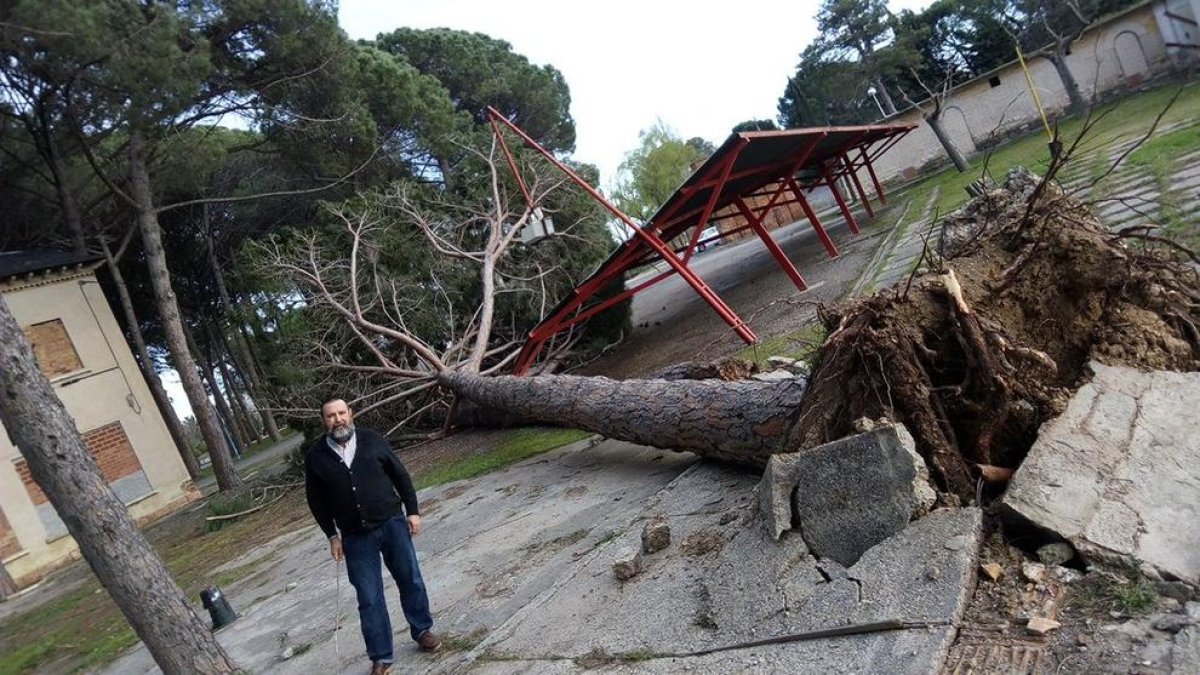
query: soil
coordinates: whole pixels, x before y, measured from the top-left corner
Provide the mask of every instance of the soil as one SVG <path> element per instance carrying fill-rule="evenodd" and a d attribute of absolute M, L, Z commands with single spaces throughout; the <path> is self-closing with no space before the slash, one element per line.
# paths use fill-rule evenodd
<path fill-rule="evenodd" d="M 965 501 L 974 498 L 980 466 L 1018 467 L 1043 422 L 1061 413 L 1071 394 L 1089 378 L 1088 362 L 1185 371 L 1200 370 L 1200 279 L 1195 268 L 1161 250 L 1131 245 L 1106 230 L 1084 206 L 1024 170 L 1013 172 L 1005 186 L 982 195 L 948 219 L 943 258 L 929 261 L 930 271 L 890 290 L 825 311 L 822 316 L 831 334 L 818 353 L 808 393 L 788 444 L 792 448 L 810 447 L 851 434 L 856 419 L 885 417 L 905 423 L 929 463 L 940 490 Z"/>

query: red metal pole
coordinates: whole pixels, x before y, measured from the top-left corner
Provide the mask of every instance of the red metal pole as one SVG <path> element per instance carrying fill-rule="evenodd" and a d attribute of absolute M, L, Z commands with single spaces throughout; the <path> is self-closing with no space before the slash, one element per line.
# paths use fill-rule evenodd
<path fill-rule="evenodd" d="M 860 152 L 878 198 L 881 204 L 886 204 L 886 198 L 885 193 L 881 185 L 873 168 L 870 158 L 867 154 L 865 148 L 860 148 Z"/>
<path fill-rule="evenodd" d="M 874 218 L 874 212 L 869 200 L 861 183 L 858 177 L 853 164 L 848 157 L 843 156 L 843 161 L 854 185 L 869 218 Z"/>
<path fill-rule="evenodd" d="M 802 190 L 793 178 L 789 177 L 788 182 L 789 186 L 797 198 L 807 218 L 825 247 L 830 258 L 837 258 L 840 254 L 835 244 L 824 228 L 815 212 L 805 197 Z"/>
<path fill-rule="evenodd" d="M 822 171 L 827 185 L 833 194 L 838 205 L 849 228 L 853 234 L 859 234 L 860 230 L 851 212 L 836 185 L 836 181 L 834 177 L 827 166 L 822 166 Z"/>
<path fill-rule="evenodd" d="M 778 264 L 789 277 L 800 291 L 806 291 L 808 287 L 802 275 L 771 235 L 762 224 L 760 219 L 753 214 L 740 196 L 736 201 L 737 206 Z"/>
<path fill-rule="evenodd" d="M 571 169 L 565 165 L 492 107 L 488 107 L 492 121 L 498 121 L 509 128 L 603 206 L 612 214 L 623 221 L 645 244 L 657 252 L 718 314 L 745 342 L 751 344 L 757 341 L 757 336 L 741 318 L 698 276 L 686 265 L 680 261 L 663 241 L 655 235 L 647 232 Z M 537 357 L 535 351 L 526 367 Z M 540 344 L 536 349 L 540 351 Z"/>
<path fill-rule="evenodd" d="M 683 258 L 685 264 L 689 261 L 693 254 L 701 232 L 706 227 L 716 203 L 727 181 L 734 164 L 741 151 L 749 141 L 743 138 L 732 152 L 722 168 L 719 180 L 713 187 L 703 212 L 697 223 L 695 231 L 691 239 L 691 243 Z"/>

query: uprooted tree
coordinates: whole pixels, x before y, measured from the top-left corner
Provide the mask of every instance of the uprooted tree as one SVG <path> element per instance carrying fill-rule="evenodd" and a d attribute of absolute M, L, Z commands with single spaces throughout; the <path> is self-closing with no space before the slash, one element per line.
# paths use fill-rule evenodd
<path fill-rule="evenodd" d="M 392 283 L 366 246 L 372 215 L 337 212 L 354 238 L 344 262 L 322 253 L 313 238 L 298 250 L 274 249 L 273 262 L 305 291 L 307 302 L 327 308 L 376 364 L 349 365 L 340 349 L 326 342 L 324 354 L 332 371 L 386 376 L 392 398 L 437 391 L 526 420 L 582 428 L 611 437 L 760 467 L 771 454 L 807 448 L 852 433 L 856 419 L 887 417 L 907 424 L 942 490 L 966 498 L 973 494 L 980 466 L 1016 467 L 1044 421 L 1062 410 L 1070 393 L 1084 382 L 1089 361 L 1180 370 L 1200 369 L 1200 294 L 1196 271 L 1144 239 L 1128 246 L 1128 233 L 1110 234 L 1085 208 L 1046 179 L 1015 171 L 1006 186 L 983 194 L 950 218 L 945 257 L 930 255 L 925 264 L 933 270 L 901 285 L 823 313 L 830 335 L 820 349 L 809 381 L 626 380 L 541 374 L 530 377 L 499 376 L 514 356 L 519 336 L 496 329 L 497 301 L 509 248 L 534 213 L 530 207 L 511 212 L 494 170 L 490 208 L 456 222 L 432 221 L 402 196 L 393 204 L 446 262 L 464 261 L 477 277 L 478 302 L 465 306 L 447 298 L 444 311 L 470 317 L 450 339 L 435 343 L 419 332 L 433 319 L 406 306 L 405 289 Z M 368 319 L 367 308 L 383 307 L 388 324 Z M 533 204 L 547 196 L 546 184 L 537 183 Z"/>

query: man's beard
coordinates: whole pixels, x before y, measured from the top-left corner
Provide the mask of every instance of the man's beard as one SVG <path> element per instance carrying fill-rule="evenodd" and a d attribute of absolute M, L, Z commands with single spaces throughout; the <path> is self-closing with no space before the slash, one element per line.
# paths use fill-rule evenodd
<path fill-rule="evenodd" d="M 346 443 L 354 434 L 355 428 L 353 424 L 351 424 L 344 426 L 336 427 L 329 431 L 329 435 L 336 441 L 340 443 Z"/>

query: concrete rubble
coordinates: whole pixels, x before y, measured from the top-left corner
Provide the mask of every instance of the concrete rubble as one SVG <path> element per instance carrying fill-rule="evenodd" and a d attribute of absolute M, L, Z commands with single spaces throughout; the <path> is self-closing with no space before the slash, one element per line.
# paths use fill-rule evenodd
<path fill-rule="evenodd" d="M 935 498 L 924 461 L 916 452 L 913 439 L 901 424 L 884 424 L 869 431 L 800 452 L 776 455 L 770 459 L 759 488 L 762 505 L 771 533 L 777 538 L 790 529 L 795 529 L 817 557 L 834 559 L 843 565 L 851 565 L 868 549 L 903 529 L 913 517 L 928 510 Z"/>
<path fill-rule="evenodd" d="M 1148 372 L 1093 363 L 1094 379 L 1076 393 L 1061 416 L 1043 426 L 1033 447 L 1010 483 L 1002 501 L 1008 511 L 1069 541 L 1086 560 L 1114 558 L 1136 559 L 1167 581 L 1180 580 L 1194 587 L 1200 584 L 1200 428 L 1193 413 L 1200 398 L 1200 373 Z"/>

